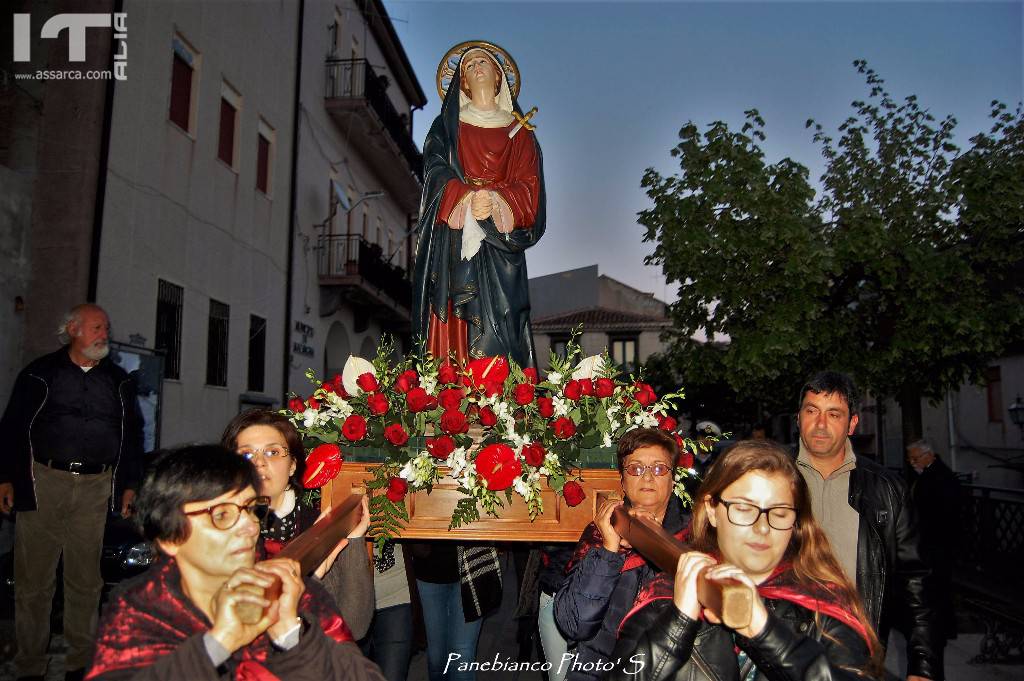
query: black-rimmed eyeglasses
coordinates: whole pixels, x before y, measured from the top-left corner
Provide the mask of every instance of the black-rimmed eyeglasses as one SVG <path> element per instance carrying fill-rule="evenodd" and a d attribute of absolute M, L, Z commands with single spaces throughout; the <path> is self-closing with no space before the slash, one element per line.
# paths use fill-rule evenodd
<path fill-rule="evenodd" d="M 186 516 L 209 514 L 214 527 L 221 530 L 228 530 L 236 525 L 243 511 L 248 512 L 253 519 L 258 521 L 265 517 L 271 500 L 269 496 L 257 496 L 241 505 L 229 502 L 222 502 L 200 510 L 185 512 Z"/>
<path fill-rule="evenodd" d="M 792 529 L 796 523 L 797 513 L 795 508 L 788 506 L 776 506 L 768 508 L 763 508 L 743 501 L 728 501 L 716 496 L 716 501 L 726 507 L 728 520 L 733 524 L 739 526 L 751 526 L 756 524 L 762 515 L 766 516 L 769 526 L 776 530 L 783 531 Z"/>

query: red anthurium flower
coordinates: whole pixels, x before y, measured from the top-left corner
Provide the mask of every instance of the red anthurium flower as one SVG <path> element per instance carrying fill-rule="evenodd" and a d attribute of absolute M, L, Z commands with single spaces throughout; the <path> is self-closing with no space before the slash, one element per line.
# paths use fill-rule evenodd
<path fill-rule="evenodd" d="M 637 382 L 635 385 L 637 391 L 634 396 L 635 400 L 643 406 L 648 406 L 657 400 L 657 396 L 656 394 L 649 384 Z"/>
<path fill-rule="evenodd" d="M 460 388 L 448 388 L 441 391 L 438 396 L 438 401 L 444 410 L 458 410 L 465 395 L 464 391 Z"/>
<path fill-rule="evenodd" d="M 467 364 L 467 372 L 471 379 L 473 386 L 477 388 L 482 388 L 487 381 L 503 384 L 509 374 L 509 366 L 506 358 L 499 356 L 495 357 L 486 357 L 474 360 Z"/>
<path fill-rule="evenodd" d="M 409 436 L 400 423 L 394 423 L 385 427 L 383 434 L 385 439 L 393 445 L 400 447 L 406 444 L 409 440 Z"/>
<path fill-rule="evenodd" d="M 568 506 L 573 507 L 579 505 L 587 497 L 583 488 L 577 481 L 567 481 L 563 487 L 562 492 Z"/>
<path fill-rule="evenodd" d="M 387 499 L 394 503 L 401 502 L 405 497 L 408 491 L 408 484 L 404 479 L 397 477 L 392 477 L 389 479 L 388 488 L 386 494 Z"/>
<path fill-rule="evenodd" d="M 483 383 L 482 391 L 486 396 L 491 397 L 500 394 L 502 391 L 503 384 L 501 382 L 488 380 Z"/>
<path fill-rule="evenodd" d="M 572 379 L 565 386 L 563 391 L 566 398 L 577 402 L 583 395 L 582 386 L 578 380 Z"/>
<path fill-rule="evenodd" d="M 295 413 L 299 413 L 305 411 L 305 402 L 300 398 L 296 397 L 290 399 L 288 404 L 289 410 Z"/>
<path fill-rule="evenodd" d="M 442 413 L 440 420 L 440 427 L 445 433 L 452 434 L 462 434 L 468 431 L 469 425 L 465 414 L 457 410 L 447 410 Z"/>
<path fill-rule="evenodd" d="M 571 438 L 576 432 L 576 424 L 570 419 L 566 417 L 560 417 L 551 424 L 552 429 L 556 437 L 563 440 Z"/>
<path fill-rule="evenodd" d="M 534 385 L 535 385 L 539 382 L 539 378 L 538 373 L 536 368 L 528 367 L 522 370 L 528 381 Z"/>
<path fill-rule="evenodd" d="M 584 396 L 592 396 L 594 393 L 594 385 L 592 379 L 586 378 L 579 380 L 581 391 Z"/>
<path fill-rule="evenodd" d="M 516 386 L 514 390 L 514 399 L 517 404 L 521 406 L 529 404 L 533 401 L 535 393 L 534 387 L 532 384 L 524 383 Z"/>
<path fill-rule="evenodd" d="M 605 398 L 612 396 L 614 392 L 615 385 L 613 380 L 609 378 L 598 378 L 595 385 L 595 389 L 594 393 L 596 397 Z"/>
<path fill-rule="evenodd" d="M 549 419 L 554 415 L 553 398 L 547 397 L 538 397 L 537 402 L 540 414 L 544 419 Z"/>
<path fill-rule="evenodd" d="M 451 364 L 446 362 L 440 365 L 438 369 L 438 381 L 443 384 L 451 384 L 457 381 L 458 376 L 456 368 Z"/>
<path fill-rule="evenodd" d="M 479 418 L 480 424 L 486 427 L 491 427 L 497 424 L 497 417 L 490 407 L 482 407 L 479 412 Z"/>
<path fill-rule="evenodd" d="M 522 466 L 511 447 L 501 443 L 495 443 L 484 448 L 478 455 L 476 459 L 476 469 L 478 474 L 485 482 L 487 489 L 494 491 L 504 490 L 511 486 L 513 481 L 522 473 Z"/>
<path fill-rule="evenodd" d="M 662 415 L 658 417 L 658 427 L 663 430 L 671 432 L 675 430 L 678 424 L 677 420 L 670 416 Z"/>
<path fill-rule="evenodd" d="M 414 370 L 410 369 L 405 371 L 396 379 L 395 386 L 396 391 L 404 394 L 418 385 L 419 381 L 418 375 Z"/>
<path fill-rule="evenodd" d="M 356 381 L 359 388 L 366 392 L 374 392 L 378 390 L 379 386 L 376 377 L 371 373 L 367 372 L 359 376 Z"/>
<path fill-rule="evenodd" d="M 308 489 L 314 489 L 319 488 L 335 477 L 340 470 L 343 460 L 339 446 L 333 443 L 325 443 L 314 448 L 306 458 L 305 469 L 303 477 L 303 486 Z"/>
<path fill-rule="evenodd" d="M 430 397 L 423 388 L 418 386 L 410 389 L 406 394 L 406 403 L 410 412 L 417 413 L 426 410 L 430 402 Z"/>
<path fill-rule="evenodd" d="M 456 446 L 452 436 L 444 435 L 433 438 L 428 438 L 426 444 L 428 451 L 433 457 L 444 461 L 455 450 Z"/>
<path fill-rule="evenodd" d="M 539 467 L 543 464 L 546 453 L 543 446 L 539 443 L 531 443 L 526 445 L 522 449 L 522 454 L 527 464 L 528 464 L 534 467 Z"/>
<path fill-rule="evenodd" d="M 367 430 L 367 426 L 365 418 L 361 415 L 357 414 L 350 414 L 342 424 L 342 434 L 348 441 L 355 442 L 361 440 L 365 437 Z"/>

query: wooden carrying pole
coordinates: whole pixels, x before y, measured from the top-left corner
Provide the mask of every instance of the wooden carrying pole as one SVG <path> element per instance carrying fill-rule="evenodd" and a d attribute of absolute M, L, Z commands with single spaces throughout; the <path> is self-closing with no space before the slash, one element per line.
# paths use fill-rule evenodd
<path fill-rule="evenodd" d="M 293 559 L 299 563 L 302 576 L 310 574 L 327 558 L 340 541 L 348 536 L 351 531 L 361 521 L 362 513 L 361 500 L 363 495 L 354 493 L 345 498 L 342 502 L 312 526 L 289 542 L 275 557 Z M 263 609 L 258 606 L 242 603 L 236 606 L 235 610 L 240 620 L 247 624 L 255 624 L 263 617 Z M 280 598 L 282 585 L 279 577 L 273 576 L 274 583 L 261 592 L 261 596 L 272 602 Z"/>
<path fill-rule="evenodd" d="M 612 512 L 612 525 L 616 532 L 645 557 L 666 573 L 674 577 L 680 556 L 688 550 L 683 544 L 659 526 L 644 518 L 631 516 L 622 506 Z M 706 568 L 698 579 L 698 599 L 702 605 L 713 613 L 728 627 L 735 630 L 744 628 L 750 624 L 752 605 L 752 594 L 746 586 L 736 582 L 725 583 L 710 581 L 705 578 Z"/>

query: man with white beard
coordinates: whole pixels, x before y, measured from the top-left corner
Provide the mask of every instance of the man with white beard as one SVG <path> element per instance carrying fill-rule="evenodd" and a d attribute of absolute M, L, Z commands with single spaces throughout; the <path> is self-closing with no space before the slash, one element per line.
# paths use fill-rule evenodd
<path fill-rule="evenodd" d="M 37 359 L 20 372 L 0 424 L 0 508 L 5 514 L 17 509 L 15 545 L 15 622 L 18 647 L 15 663 L 19 679 L 42 679 L 46 671 L 50 613 L 58 562 L 63 554 L 64 606 L 64 635 L 67 642 L 66 679 L 83 679 L 85 667 L 90 663 L 99 600 L 103 583 L 99 567 L 108 502 L 129 516 L 141 474 L 142 422 L 137 405 L 135 384 L 127 373 L 108 359 L 109 320 L 103 309 L 93 304 L 81 304 L 69 311 L 57 332 L 64 347 Z"/>

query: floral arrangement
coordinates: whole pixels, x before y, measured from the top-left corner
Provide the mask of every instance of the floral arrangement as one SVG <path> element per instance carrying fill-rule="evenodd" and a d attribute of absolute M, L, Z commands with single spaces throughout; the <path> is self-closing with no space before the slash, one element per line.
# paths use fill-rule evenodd
<path fill-rule="evenodd" d="M 532 520 L 542 513 L 541 479 L 572 507 L 585 500 L 578 458 L 581 450 L 612 446 L 626 431 L 640 427 L 657 427 L 673 433 L 678 423 L 668 412 L 679 392 L 659 397 L 639 376 L 621 380 L 607 354 L 584 358 L 573 336 L 564 359 L 552 353 L 549 372 L 542 378 L 534 368 L 522 368 L 503 356 L 475 359 L 462 366 L 432 358 L 412 355 L 392 364 L 393 342 L 385 338 L 372 361 L 350 356 L 341 375 L 322 381 L 310 370 L 306 374 L 316 387 L 308 398 L 292 397 L 285 411 L 312 448 L 307 458 L 304 486 L 317 489 L 338 474 L 347 448 L 372 447 L 384 450 L 385 462 L 375 468 L 373 480 L 369 482 L 372 531 L 381 542 L 398 534 L 409 519 L 404 500 L 410 490 L 431 490 L 447 469 L 465 496 L 457 503 L 450 528 L 480 519 L 479 507 L 492 516 L 516 493 L 525 500 Z M 693 451 L 706 444 L 677 437 L 682 452 L 675 480 L 675 493 L 689 504 L 683 481 L 692 474 Z M 409 447 L 411 435 L 424 442 L 422 446 Z"/>

